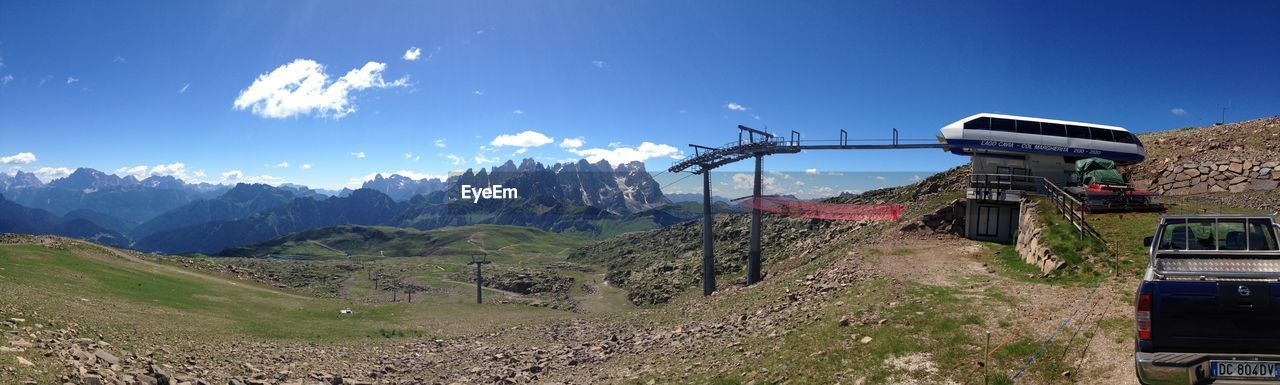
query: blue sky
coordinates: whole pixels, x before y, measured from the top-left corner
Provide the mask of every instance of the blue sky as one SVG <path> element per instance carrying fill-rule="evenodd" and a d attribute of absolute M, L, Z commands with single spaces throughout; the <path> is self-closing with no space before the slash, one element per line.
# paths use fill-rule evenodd
<path fill-rule="evenodd" d="M 1274 24 L 1280 3 L 1115 2 L 753 2 L 749 1 L 521 2 L 5 2 L 0 3 L 0 156 L 0 171 L 40 170 L 46 178 L 80 166 L 140 175 L 169 172 L 193 181 L 285 181 L 327 188 L 344 188 L 377 171 L 435 175 L 529 156 L 545 163 L 577 158 L 644 159 L 650 170 L 664 170 L 688 143 L 719 144 L 736 138 L 736 124 L 800 131 L 807 139 L 834 139 L 841 127 L 857 138 L 888 137 L 890 128 L 899 127 L 904 138 L 932 138 L 943 125 L 976 112 L 996 112 L 1112 124 L 1141 132 L 1207 124 L 1219 119 L 1218 106 L 1230 103 L 1228 121 L 1275 115 L 1280 105 L 1280 44 Z M 941 170 L 967 160 L 941 151 L 819 152 L 767 158 L 766 167 L 776 171 L 916 172 Z M 278 85 L 305 78 L 319 87 L 291 93 Z M 748 170 L 745 162 L 725 171 Z"/>

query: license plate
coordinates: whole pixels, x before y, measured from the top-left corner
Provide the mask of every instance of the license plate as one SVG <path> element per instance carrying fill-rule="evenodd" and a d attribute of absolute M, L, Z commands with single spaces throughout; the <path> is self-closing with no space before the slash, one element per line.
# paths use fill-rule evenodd
<path fill-rule="evenodd" d="M 1212 378 L 1246 378 L 1269 379 L 1280 379 L 1280 363 L 1276 362 L 1256 361 L 1210 361 Z"/>

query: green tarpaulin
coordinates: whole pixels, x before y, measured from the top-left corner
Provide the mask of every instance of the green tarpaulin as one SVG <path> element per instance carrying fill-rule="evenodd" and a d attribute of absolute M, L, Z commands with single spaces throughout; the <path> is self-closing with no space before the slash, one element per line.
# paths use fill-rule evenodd
<path fill-rule="evenodd" d="M 1080 182 L 1084 185 L 1089 185 L 1095 183 L 1120 184 L 1126 183 L 1120 173 L 1114 169 L 1115 163 L 1110 160 L 1099 158 L 1087 158 L 1076 161 L 1075 166 L 1076 175 L 1080 177 Z"/>

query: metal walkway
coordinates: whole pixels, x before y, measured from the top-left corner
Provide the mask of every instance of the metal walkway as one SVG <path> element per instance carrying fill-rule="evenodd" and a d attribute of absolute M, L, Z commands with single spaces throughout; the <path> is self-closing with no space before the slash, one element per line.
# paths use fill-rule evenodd
<path fill-rule="evenodd" d="M 805 141 L 818 144 L 802 144 L 799 132 L 792 130 L 789 139 L 780 138 L 766 132 L 739 124 L 739 140 L 717 147 L 712 147 L 690 144 L 694 151 L 693 155 L 678 161 L 669 168 L 667 172 L 678 173 L 697 167 L 692 173 L 703 175 L 703 207 L 704 213 L 703 236 L 703 281 L 704 295 L 711 295 L 715 288 L 711 199 L 710 170 L 749 158 L 755 158 L 753 201 L 760 201 L 762 194 L 762 160 L 765 155 L 798 153 L 807 150 L 882 150 L 905 149 L 947 149 L 951 147 L 944 143 L 923 143 L 931 140 L 906 140 L 918 143 L 905 144 L 899 139 L 898 130 L 894 127 L 892 139 L 887 143 L 875 144 L 885 140 L 851 140 L 869 144 L 851 144 L 846 131 L 841 129 L 839 141 Z M 746 280 L 749 286 L 760 281 L 760 256 L 761 210 L 757 206 L 752 210 Z"/>

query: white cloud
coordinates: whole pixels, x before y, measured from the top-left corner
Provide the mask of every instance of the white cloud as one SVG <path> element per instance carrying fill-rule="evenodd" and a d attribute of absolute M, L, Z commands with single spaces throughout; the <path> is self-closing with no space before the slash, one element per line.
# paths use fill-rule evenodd
<path fill-rule="evenodd" d="M 359 159 L 364 159 L 366 156 L 365 152 L 361 151 L 357 152 L 352 152 L 349 154 Z"/>
<path fill-rule="evenodd" d="M 480 165 L 499 162 L 501 160 L 497 158 L 488 158 L 482 153 L 477 153 L 473 159 L 476 163 Z"/>
<path fill-rule="evenodd" d="M 621 146 L 610 149 L 595 148 L 579 150 L 574 148 L 568 151 L 586 159 L 590 162 L 596 162 L 602 159 L 614 165 L 622 164 L 637 161 L 643 162 L 651 158 L 666 157 L 677 159 L 683 157 L 683 153 L 673 146 L 648 142 L 644 142 L 637 147 L 627 147 Z"/>
<path fill-rule="evenodd" d="M 121 167 L 115 170 L 115 175 L 126 176 L 132 176 L 138 179 L 144 179 L 151 176 L 172 176 L 181 180 L 189 182 L 195 181 L 195 178 L 202 178 L 205 176 L 203 170 L 196 171 L 193 177 L 189 177 L 184 163 L 178 162 L 158 165 L 149 168 L 146 165 L 130 166 Z"/>
<path fill-rule="evenodd" d="M 0 78 L 0 85 L 4 85 L 9 83 L 13 81 L 14 79 L 13 75 L 11 74 L 7 74 L 2 78 Z"/>
<path fill-rule="evenodd" d="M 585 140 L 581 136 L 576 138 L 564 138 L 559 145 L 560 147 L 565 148 L 571 148 L 575 149 L 581 147 L 585 144 Z"/>
<path fill-rule="evenodd" d="M 730 103 L 727 103 L 726 108 L 736 111 L 744 111 L 748 110 L 748 108 L 740 104 L 732 102 L 728 102 Z"/>
<path fill-rule="evenodd" d="M 592 60 L 592 65 L 598 68 L 605 68 L 608 64 L 608 63 L 602 60 Z"/>
<path fill-rule="evenodd" d="M 313 114 L 337 119 L 357 110 L 351 102 L 351 92 L 372 88 L 387 88 L 407 86 L 407 77 L 388 82 L 383 79 L 382 72 L 386 67 L 386 63 L 368 62 L 362 67 L 351 71 L 331 83 L 323 65 L 309 59 L 298 59 L 290 63 L 281 66 L 269 73 L 260 75 L 249 87 L 243 90 L 234 102 L 233 107 L 238 110 L 251 109 L 253 114 L 268 118 L 287 118 L 292 116 Z"/>
<path fill-rule="evenodd" d="M 498 147 L 508 146 L 525 147 L 536 147 L 555 142 L 554 139 L 536 131 L 529 130 L 516 134 L 508 134 L 500 135 L 491 141 L 490 145 Z"/>
<path fill-rule="evenodd" d="M 805 173 L 811 175 L 815 175 L 819 173 L 817 169 L 807 169 L 806 168 Z"/>
<path fill-rule="evenodd" d="M 883 176 L 878 176 L 879 175 L 872 177 L 875 179 L 880 180 L 882 181 L 887 179 Z"/>
<path fill-rule="evenodd" d="M 528 149 L 526 148 L 520 148 L 514 152 L 514 155 L 520 155 L 526 153 Z"/>
<path fill-rule="evenodd" d="M 1174 115 L 1179 116 L 1184 116 L 1188 114 L 1186 110 L 1182 108 L 1174 108 L 1169 111 Z"/>
<path fill-rule="evenodd" d="M 191 84 L 192 83 L 185 83 L 178 91 L 179 94 L 185 94 L 185 93 L 189 88 Z"/>
<path fill-rule="evenodd" d="M 421 49 L 414 47 L 409 48 L 411 49 L 406 50 L 402 57 L 405 60 L 410 61 L 414 61 L 418 60 L 421 54 Z"/>
<path fill-rule="evenodd" d="M 754 190 L 754 182 L 752 174 L 739 173 L 733 175 L 732 178 L 733 188 L 740 190 Z M 772 177 L 762 177 L 761 179 L 763 186 L 762 190 L 771 190 L 775 188 L 776 179 Z"/>
<path fill-rule="evenodd" d="M 198 170 L 197 170 L 193 173 L 193 177 L 197 179 L 201 179 L 206 177 L 206 172 L 202 169 Z"/>
<path fill-rule="evenodd" d="M 525 113 L 521 110 L 517 109 L 512 112 L 514 114 L 521 115 Z"/>
<path fill-rule="evenodd" d="M 179 179 L 187 180 L 185 164 L 178 162 L 168 164 L 155 165 L 150 171 L 150 175 L 164 175 L 173 176 Z"/>
<path fill-rule="evenodd" d="M 220 182 L 224 184 L 247 183 L 251 184 L 256 183 L 260 183 L 272 185 L 278 185 L 285 182 L 285 179 L 268 175 L 246 176 L 241 170 L 232 170 L 221 173 L 222 178 Z"/>
<path fill-rule="evenodd" d="M 37 177 L 39 179 L 45 182 L 50 181 L 54 179 L 66 177 L 72 173 L 71 169 L 63 167 L 51 168 L 53 167 L 44 167 L 37 169 L 33 172 Z"/>
<path fill-rule="evenodd" d="M 421 155 L 416 155 L 412 152 L 409 152 L 405 153 L 404 158 L 406 160 L 418 161 L 421 159 Z"/>
<path fill-rule="evenodd" d="M 444 148 L 447 146 L 446 141 L 446 139 L 441 138 L 443 139 L 438 139 L 434 141 L 434 146 L 438 148 Z"/>
<path fill-rule="evenodd" d="M 37 157 L 33 153 L 29 152 L 21 152 L 14 155 L 8 156 L 0 157 L 0 164 L 28 164 L 33 163 L 37 161 Z"/>
<path fill-rule="evenodd" d="M 282 162 L 278 164 L 275 166 L 278 168 L 287 168 L 289 167 L 289 163 L 287 162 Z"/>
<path fill-rule="evenodd" d="M 303 170 L 308 170 L 312 168 L 312 165 L 308 163 L 303 163 L 299 168 Z"/>
<path fill-rule="evenodd" d="M 113 60 L 114 63 L 127 63 L 127 61 L 124 57 L 120 56 L 115 56 Z"/>
<path fill-rule="evenodd" d="M 133 176 L 138 179 L 142 179 L 146 177 L 147 173 L 148 167 L 144 165 L 138 165 L 140 166 L 129 167 L 127 166 L 119 168 L 115 170 L 115 174 L 121 176 Z"/>
<path fill-rule="evenodd" d="M 464 163 L 465 161 L 464 159 L 454 154 L 448 154 L 444 156 L 451 161 L 453 165 L 458 165 Z"/>
<path fill-rule="evenodd" d="M 73 84 L 80 81 L 80 79 L 73 77 L 69 76 L 66 81 L 66 84 L 69 85 Z"/>
<path fill-rule="evenodd" d="M 482 96 L 485 94 L 484 91 L 480 90 L 474 90 L 472 93 L 473 95 L 478 96 Z"/>

